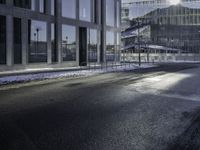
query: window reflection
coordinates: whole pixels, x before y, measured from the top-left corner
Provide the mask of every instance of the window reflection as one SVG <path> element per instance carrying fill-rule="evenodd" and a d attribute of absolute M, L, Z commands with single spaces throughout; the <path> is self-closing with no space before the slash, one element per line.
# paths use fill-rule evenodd
<path fill-rule="evenodd" d="M 76 0 L 62 0 L 62 16 L 64 17 L 71 18 L 75 19 L 76 17 Z"/>
<path fill-rule="evenodd" d="M 46 22 L 41 21 L 29 20 L 29 61 L 30 63 L 43 62 L 47 62 L 47 35 Z"/>
<path fill-rule="evenodd" d="M 114 0 L 106 0 L 106 25 L 110 26 L 114 26 L 115 24 L 115 14 L 114 16 L 115 12 L 114 14 L 115 10 L 114 5 Z"/>
<path fill-rule="evenodd" d="M 90 29 L 89 31 L 88 46 L 88 56 L 89 62 L 97 62 L 97 46 L 98 42 L 97 37 L 97 30 L 93 29 Z"/>
<path fill-rule="evenodd" d="M 76 61 L 76 28 L 73 26 L 66 25 L 62 25 L 62 53 L 63 61 Z"/>
<path fill-rule="evenodd" d="M 0 64 L 6 64 L 6 17 L 4 16 L 0 16 Z"/>
<path fill-rule="evenodd" d="M 114 36 L 114 32 L 107 31 L 106 34 L 106 61 L 115 61 L 115 45 L 114 38 L 115 40 Z"/>
<path fill-rule="evenodd" d="M 79 8 L 79 12 L 80 14 L 79 13 L 80 20 L 87 21 L 89 21 L 90 23 L 91 19 L 91 0 L 80 0 L 79 3 L 80 1 Z"/>

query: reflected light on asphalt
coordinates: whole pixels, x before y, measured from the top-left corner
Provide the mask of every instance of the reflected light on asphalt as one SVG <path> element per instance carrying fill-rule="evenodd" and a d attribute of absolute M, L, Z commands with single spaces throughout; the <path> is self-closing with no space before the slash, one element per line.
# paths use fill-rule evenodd
<path fill-rule="evenodd" d="M 171 73 L 167 74 L 158 76 L 155 75 L 155 77 L 148 77 L 143 79 L 136 83 L 130 84 L 129 86 L 138 88 L 142 90 L 144 90 L 144 88 L 148 90 L 148 89 L 163 90 L 167 90 L 177 85 L 184 80 L 191 78 L 195 75 L 192 74 L 178 73 Z"/>

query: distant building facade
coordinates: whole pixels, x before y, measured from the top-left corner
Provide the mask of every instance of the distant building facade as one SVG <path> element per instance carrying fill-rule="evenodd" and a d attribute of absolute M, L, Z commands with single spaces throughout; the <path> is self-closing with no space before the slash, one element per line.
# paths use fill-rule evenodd
<path fill-rule="evenodd" d="M 149 47 L 150 48 L 149 52 L 160 54 L 160 56 L 163 56 L 163 53 L 177 53 L 177 58 L 179 52 L 180 56 L 182 54 L 187 54 L 191 56 L 190 60 L 196 60 L 196 55 L 199 61 L 200 47 L 200 1 L 182 1 L 177 5 L 171 5 L 167 7 L 163 8 L 158 8 L 144 15 L 133 18 L 130 22 L 131 27 L 124 32 L 122 37 L 124 46 L 137 53 L 137 44 L 140 43 L 142 52 Z M 144 28 L 148 28 L 146 27 L 150 28 L 149 32 L 144 32 Z M 148 34 L 149 39 L 146 39 Z M 138 43 L 138 36 L 140 37 Z M 165 59 L 167 58 L 162 57 Z M 156 56 L 159 57 L 159 55 Z"/>
<path fill-rule="evenodd" d="M 182 53 L 199 53 L 200 51 L 200 42 L 199 44 L 200 36 L 200 8 L 190 8 L 182 6 L 183 5 L 177 5 L 175 6 L 171 6 L 167 8 L 162 9 L 158 9 L 144 16 L 143 21 L 147 18 L 152 18 L 151 27 L 151 39 L 153 43 L 170 47 L 174 47 L 180 49 Z M 199 7 L 200 7 L 200 3 L 199 2 Z"/>
<path fill-rule="evenodd" d="M 15 69 L 20 69 L 32 67 L 38 68 L 39 67 L 56 67 L 79 66 L 86 65 L 90 63 L 111 62 L 119 62 L 120 52 L 121 13 L 121 0 L 0 0 L 0 70 Z"/>
<path fill-rule="evenodd" d="M 135 18 L 143 16 L 149 13 L 150 12 L 155 10 L 159 8 L 165 8 L 170 6 L 170 4 L 168 0 L 122 0 L 122 24 L 124 28 L 130 27 L 130 21 Z"/>

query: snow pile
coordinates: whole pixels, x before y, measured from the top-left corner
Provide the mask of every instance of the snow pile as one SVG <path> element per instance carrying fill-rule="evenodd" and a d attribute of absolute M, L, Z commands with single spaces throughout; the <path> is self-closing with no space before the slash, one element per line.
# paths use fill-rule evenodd
<path fill-rule="evenodd" d="M 22 75 L 16 75 L 10 76 L 0 77 L 0 85 L 4 85 L 14 83 L 20 83 L 33 81 L 40 80 L 44 80 L 62 78 L 67 78 L 82 77 L 91 76 L 96 74 L 113 72 L 128 71 L 129 71 L 140 68 L 149 68 L 154 66 L 152 65 L 147 65 L 143 64 L 142 66 L 138 67 L 137 65 L 127 64 L 125 65 L 117 66 L 98 68 L 93 68 L 85 70 L 70 71 L 52 72 L 42 73 L 38 73 Z"/>

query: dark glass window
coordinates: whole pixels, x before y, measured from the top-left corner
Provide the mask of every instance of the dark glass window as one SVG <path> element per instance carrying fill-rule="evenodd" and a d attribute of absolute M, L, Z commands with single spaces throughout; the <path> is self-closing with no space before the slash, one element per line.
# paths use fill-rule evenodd
<path fill-rule="evenodd" d="M 6 2 L 6 0 L 0 0 L 0 3 L 5 4 Z"/>
<path fill-rule="evenodd" d="M 93 29 L 91 29 L 89 30 L 88 43 L 88 56 L 89 62 L 97 62 L 97 46 L 98 42 L 97 35 L 97 30 Z"/>
<path fill-rule="evenodd" d="M 21 19 L 17 18 L 14 18 L 14 25 L 13 23 L 14 27 L 14 33 L 13 31 L 14 37 L 14 64 L 21 64 L 22 62 L 22 46 L 21 31 Z"/>
<path fill-rule="evenodd" d="M 41 21 L 29 20 L 29 61 L 30 63 L 47 62 L 47 26 L 46 22 Z"/>
<path fill-rule="evenodd" d="M 106 61 L 114 61 L 115 59 L 115 49 L 114 38 L 115 40 L 114 36 L 114 32 L 107 31 L 106 34 Z"/>
<path fill-rule="evenodd" d="M 64 17 L 71 18 L 75 19 L 76 17 L 76 0 L 62 0 L 62 16 Z"/>
<path fill-rule="evenodd" d="M 6 17 L 4 16 L 0 16 L 0 64 L 6 64 Z"/>
<path fill-rule="evenodd" d="M 76 61 L 76 27 L 67 25 L 63 25 L 62 28 L 62 53 L 63 61 Z"/>

